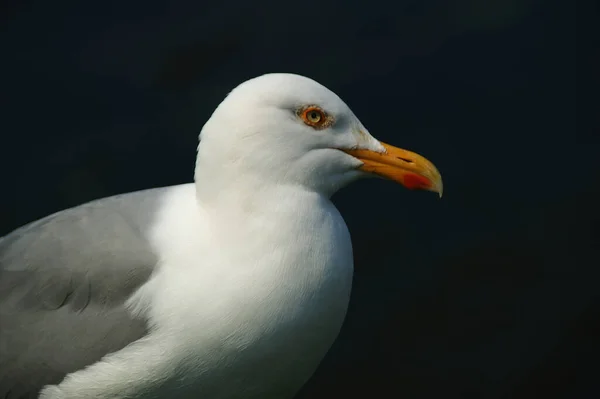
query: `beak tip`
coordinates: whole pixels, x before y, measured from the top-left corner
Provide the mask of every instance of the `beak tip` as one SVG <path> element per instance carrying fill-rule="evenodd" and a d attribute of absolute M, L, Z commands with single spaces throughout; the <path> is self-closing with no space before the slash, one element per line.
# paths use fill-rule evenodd
<path fill-rule="evenodd" d="M 443 184 L 441 180 L 441 176 L 439 176 L 439 172 L 437 175 L 432 178 L 429 179 L 432 183 L 428 190 L 432 192 L 437 193 L 440 199 L 443 197 Z"/>

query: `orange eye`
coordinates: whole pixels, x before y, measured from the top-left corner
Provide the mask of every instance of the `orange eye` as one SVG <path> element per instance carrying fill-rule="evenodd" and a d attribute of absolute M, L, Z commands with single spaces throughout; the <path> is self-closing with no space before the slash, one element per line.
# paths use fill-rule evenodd
<path fill-rule="evenodd" d="M 329 121 L 327 115 L 318 107 L 311 106 L 304 109 L 299 113 L 304 122 L 308 125 L 317 128 L 323 128 L 329 125 Z"/>
<path fill-rule="evenodd" d="M 317 110 L 313 109 L 305 113 L 307 121 L 314 124 L 318 124 L 323 118 L 323 116 L 321 112 Z"/>

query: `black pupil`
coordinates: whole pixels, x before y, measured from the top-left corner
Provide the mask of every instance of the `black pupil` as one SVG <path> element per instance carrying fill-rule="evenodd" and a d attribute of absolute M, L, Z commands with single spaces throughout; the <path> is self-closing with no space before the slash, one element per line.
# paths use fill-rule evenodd
<path fill-rule="evenodd" d="M 311 119 L 315 120 L 319 118 L 319 117 L 318 113 L 313 111 L 311 114 Z"/>

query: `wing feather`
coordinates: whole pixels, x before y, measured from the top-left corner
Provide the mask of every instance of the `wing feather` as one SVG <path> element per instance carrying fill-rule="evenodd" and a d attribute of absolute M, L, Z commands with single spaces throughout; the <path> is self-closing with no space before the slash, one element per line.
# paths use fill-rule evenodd
<path fill-rule="evenodd" d="M 119 350 L 147 333 L 145 321 L 133 318 L 123 304 L 139 286 L 148 280 L 157 263 L 157 257 L 150 245 L 146 234 L 153 222 L 152 217 L 160 205 L 161 198 L 168 188 L 160 188 L 106 198 L 60 212 L 25 226 L 0 239 L 0 398 L 33 398 L 45 384 L 58 384 L 65 375 L 95 362 L 108 353 Z"/>

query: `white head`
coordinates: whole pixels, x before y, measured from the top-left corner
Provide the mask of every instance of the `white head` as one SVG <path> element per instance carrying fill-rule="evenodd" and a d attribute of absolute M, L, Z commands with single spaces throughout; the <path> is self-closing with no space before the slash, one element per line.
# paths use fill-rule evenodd
<path fill-rule="evenodd" d="M 200 185 L 210 190 L 210 182 L 216 178 L 237 181 L 243 176 L 245 181 L 252 181 L 257 190 L 261 188 L 257 184 L 279 184 L 296 185 L 330 196 L 340 188 L 359 177 L 374 174 L 395 180 L 410 188 L 421 188 L 442 193 L 441 177 L 433 164 L 417 154 L 384 144 L 373 138 L 350 109 L 337 95 L 320 84 L 308 78 L 292 74 L 268 74 L 244 82 L 232 91 L 218 107 L 202 129 L 198 151 L 196 178 Z"/>

